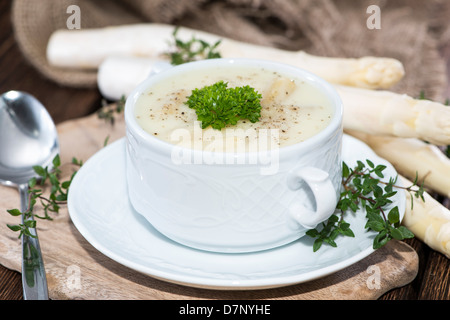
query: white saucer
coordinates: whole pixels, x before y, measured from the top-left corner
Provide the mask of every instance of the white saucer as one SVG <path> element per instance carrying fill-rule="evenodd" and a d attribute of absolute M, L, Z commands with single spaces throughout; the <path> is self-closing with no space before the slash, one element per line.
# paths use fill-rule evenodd
<path fill-rule="evenodd" d="M 364 226 L 366 221 L 364 211 L 355 214 L 347 213 L 346 218 L 355 234 L 355 238 L 337 237 L 338 248 L 333 248 L 325 244 L 315 254 L 312 249 L 313 239 L 307 236 L 288 245 L 274 249 L 255 253 L 237 254 L 224 254 L 201 251 L 184 246 L 170 240 L 157 231 L 139 214 L 132 208 L 128 200 L 125 172 L 125 139 L 123 138 L 104 148 L 88 160 L 78 172 L 70 188 L 68 206 L 71 219 L 79 231 L 91 245 L 110 258 L 130 268 L 159 279 L 189 286 L 224 290 L 237 289 L 260 289 L 284 286 L 312 280 L 336 272 L 361 260 L 373 252 L 372 244 L 375 233 L 365 231 Z M 355 138 L 344 134 L 343 147 L 343 160 L 351 167 L 359 160 L 369 159 L 376 164 L 383 164 L 387 166 L 385 172 L 388 179 L 397 175 L 395 169 L 386 161 L 380 158 L 367 146 Z M 406 200 L 403 191 L 394 196 L 393 205 L 398 205 L 400 213 L 404 212 Z"/>

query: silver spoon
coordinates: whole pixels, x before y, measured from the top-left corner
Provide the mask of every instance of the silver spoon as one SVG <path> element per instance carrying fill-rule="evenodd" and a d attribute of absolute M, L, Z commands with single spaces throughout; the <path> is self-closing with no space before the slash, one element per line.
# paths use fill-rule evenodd
<path fill-rule="evenodd" d="M 52 160 L 59 152 L 59 143 L 56 128 L 50 116 L 45 108 L 37 99 L 30 95 L 19 91 L 8 91 L 0 96 L 0 183 L 18 188 L 20 196 L 21 212 L 27 211 L 29 204 L 28 182 L 31 178 L 36 176 L 32 166 L 52 167 Z M 29 228 L 34 237 L 22 235 L 22 272 L 23 294 L 25 300 L 41 300 L 48 299 L 48 290 L 43 261 L 35 228 Z M 22 214 L 22 223 L 26 222 Z"/>

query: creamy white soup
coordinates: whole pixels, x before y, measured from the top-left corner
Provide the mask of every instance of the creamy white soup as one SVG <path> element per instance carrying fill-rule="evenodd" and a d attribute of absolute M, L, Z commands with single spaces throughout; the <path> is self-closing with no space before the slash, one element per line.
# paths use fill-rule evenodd
<path fill-rule="evenodd" d="M 227 152 L 234 151 L 260 151 L 264 149 L 280 148 L 301 142 L 315 135 L 326 127 L 330 122 L 333 115 L 333 109 L 329 98 L 313 85 L 298 78 L 289 77 L 274 71 L 253 67 L 217 67 L 201 71 L 191 72 L 163 80 L 154 85 L 141 95 L 137 100 L 135 108 L 135 117 L 140 126 L 150 134 L 169 143 L 188 148 Z M 193 89 L 211 85 L 221 80 L 228 83 L 228 87 L 235 87 L 249 85 L 262 95 L 261 104 L 262 108 L 260 121 L 253 123 L 247 120 L 241 120 L 235 125 L 230 125 L 220 130 L 209 128 L 201 129 L 195 111 L 185 104 Z"/>

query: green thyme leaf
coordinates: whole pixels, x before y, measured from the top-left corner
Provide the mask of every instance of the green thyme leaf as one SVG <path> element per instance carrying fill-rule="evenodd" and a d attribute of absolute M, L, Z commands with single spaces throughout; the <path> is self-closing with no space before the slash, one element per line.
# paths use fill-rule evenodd
<path fill-rule="evenodd" d="M 323 239 L 319 238 L 315 240 L 313 244 L 313 251 L 315 252 L 319 250 L 323 243 Z"/>
<path fill-rule="evenodd" d="M 376 249 L 378 249 L 384 246 L 391 239 L 389 236 L 388 232 L 384 229 L 374 238 L 373 244 L 373 248 Z"/>
<path fill-rule="evenodd" d="M 12 231 L 17 232 L 21 230 L 21 226 L 17 225 L 13 225 L 7 224 L 7 227 L 12 230 Z"/>
<path fill-rule="evenodd" d="M 399 214 L 398 207 L 395 207 L 389 211 L 388 218 L 389 223 L 394 224 L 398 223 L 400 221 L 399 216 Z"/>
<path fill-rule="evenodd" d="M 403 226 L 401 226 L 397 229 L 402 233 L 404 239 L 414 238 L 414 235 L 410 230 Z"/>
<path fill-rule="evenodd" d="M 54 167 L 59 167 L 61 164 L 61 162 L 59 154 L 57 154 L 54 158 L 52 162 Z"/>
<path fill-rule="evenodd" d="M 20 210 L 16 209 L 11 209 L 6 211 L 8 212 L 8 213 L 13 216 L 18 216 L 22 214 Z"/>
<path fill-rule="evenodd" d="M 41 177 L 43 177 L 47 174 L 46 173 L 45 169 L 41 166 L 33 166 L 33 171 L 34 169 L 35 173 Z"/>

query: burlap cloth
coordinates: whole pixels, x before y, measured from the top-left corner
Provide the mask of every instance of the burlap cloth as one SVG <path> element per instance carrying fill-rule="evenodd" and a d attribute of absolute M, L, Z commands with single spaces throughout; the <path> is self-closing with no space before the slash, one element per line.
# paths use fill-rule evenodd
<path fill-rule="evenodd" d="M 450 1 L 444 0 L 379 0 L 226 0 L 222 1 L 202 0 L 67 0 L 15 0 L 13 7 L 13 24 L 18 43 L 25 56 L 44 75 L 60 84 L 75 87 L 96 87 L 96 72 L 92 71 L 65 70 L 51 67 L 46 61 L 45 52 L 48 40 L 53 31 L 66 27 L 68 5 L 78 5 L 81 10 L 81 28 L 87 28 L 143 22 L 155 22 L 180 25 L 210 32 L 237 40 L 292 50 L 304 50 L 309 53 L 325 56 L 357 57 L 366 55 L 385 56 L 399 59 L 405 65 L 406 77 L 391 90 L 417 96 L 423 91 L 429 98 L 442 101 L 447 93 L 446 65 L 438 52 L 448 47 L 450 36 Z M 368 30 L 366 23 L 369 15 L 366 11 L 369 5 L 379 5 L 381 12 L 381 29 Z"/>

